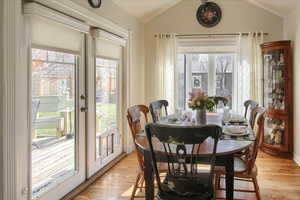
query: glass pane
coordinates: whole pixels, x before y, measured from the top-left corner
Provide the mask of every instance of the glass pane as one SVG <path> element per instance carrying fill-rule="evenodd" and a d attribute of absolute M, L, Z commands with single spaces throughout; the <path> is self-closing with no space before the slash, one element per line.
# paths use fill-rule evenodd
<path fill-rule="evenodd" d="M 96 158 L 100 157 L 104 158 L 114 153 L 114 137 L 116 133 L 117 119 L 117 102 L 118 98 L 117 93 L 117 77 L 118 61 L 106 59 L 98 58 L 96 60 L 96 79 L 95 83 L 96 93 Z"/>
<path fill-rule="evenodd" d="M 232 74 L 234 65 L 234 61 L 235 57 L 233 54 L 218 54 L 215 56 L 216 74 L 216 96 L 220 96 L 225 97 L 229 99 L 229 105 L 227 106 L 231 107 L 232 106 L 232 102 L 233 82 L 233 78 Z"/>
<path fill-rule="evenodd" d="M 195 73 L 208 73 L 208 54 L 193 54 L 192 57 L 192 72 Z"/>
<path fill-rule="evenodd" d="M 264 143 L 271 145 L 281 147 L 279 146 L 284 145 L 284 133 L 286 124 L 284 120 L 270 118 L 266 118 L 265 120 L 264 131 Z"/>
<path fill-rule="evenodd" d="M 196 54 L 192 55 L 192 64 L 191 68 L 192 76 L 192 91 L 200 91 L 205 93 L 208 94 L 208 56 L 210 55 L 206 54 Z"/>
<path fill-rule="evenodd" d="M 232 107 L 233 83 L 233 71 L 235 63 L 235 54 L 178 54 L 177 61 L 177 95 L 178 106 L 184 107 L 186 104 L 186 93 L 189 92 L 201 91 L 207 94 L 214 94 L 217 96 L 227 97 L 229 100 L 229 104 L 228 106 Z M 212 80 L 216 80 L 215 84 Z"/>
<path fill-rule="evenodd" d="M 185 89 L 185 75 L 186 71 L 185 64 L 185 55 L 183 54 L 178 54 L 177 59 L 177 85 L 178 103 L 178 107 L 184 109 L 185 107 L 186 92 Z"/>
<path fill-rule="evenodd" d="M 75 55 L 58 52 L 49 51 L 37 49 L 32 49 L 32 138 L 32 188 L 33 197 L 40 195 L 56 185 L 74 173 L 75 169 L 75 91 L 75 75 L 76 67 L 75 63 L 76 57 Z M 62 63 L 64 57 L 69 57 L 71 63 Z M 43 62 L 35 61 L 43 59 Z M 51 60 L 47 60 L 51 56 Z"/>
<path fill-rule="evenodd" d="M 285 103 L 284 101 L 285 97 L 284 85 L 285 87 L 284 74 L 284 54 L 283 50 L 275 50 L 273 51 L 265 52 L 263 56 L 264 58 L 264 105 L 269 109 L 284 110 L 285 108 Z"/>

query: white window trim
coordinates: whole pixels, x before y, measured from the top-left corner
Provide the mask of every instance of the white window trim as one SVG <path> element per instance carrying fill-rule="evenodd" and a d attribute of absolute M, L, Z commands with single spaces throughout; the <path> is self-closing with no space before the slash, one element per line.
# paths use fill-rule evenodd
<path fill-rule="evenodd" d="M 27 167 L 22 164 L 26 159 L 26 152 L 29 149 L 24 149 L 27 145 L 28 137 L 18 130 L 27 130 L 28 126 L 27 120 L 28 116 L 27 108 L 28 106 L 26 100 L 28 96 L 26 88 L 24 91 L 27 84 L 27 56 L 25 56 L 27 51 L 26 31 L 24 27 L 25 22 L 22 13 L 22 0 L 2 0 L 3 6 L 1 12 L 4 15 L 2 28 L 3 38 L 3 63 L 3 73 L 1 73 L 4 88 L 1 96 L 2 100 L 3 112 L 1 117 L 3 117 L 3 140 L 1 146 L 3 146 L 3 171 L 0 172 L 3 177 L 3 199 L 10 200 L 23 200 L 27 199 L 28 192 L 28 188 L 22 186 L 27 185 L 27 180 L 26 175 L 28 174 Z M 19 101 L 20 98 L 25 99 L 25 101 Z M 23 147 L 22 151 L 19 147 Z"/>
<path fill-rule="evenodd" d="M 23 14 L 23 0 L 3 0 L 1 10 L 3 18 L 1 25 L 3 48 L 5 51 L 1 52 L 3 60 L 2 62 L 3 70 L 0 76 L 4 87 L 1 90 L 1 105 L 3 112 L 1 115 L 3 126 L 1 127 L 2 137 L 0 141 L 4 149 L 0 152 L 3 159 L 3 168 L 0 167 L 0 177 L 3 182 L 3 189 L 0 190 L 1 194 L 0 198 L 7 200 L 28 200 L 30 192 L 28 188 L 28 176 L 29 168 L 23 164 L 28 162 L 28 155 L 29 149 L 23 147 L 28 145 L 28 132 L 18 130 L 29 130 L 29 115 L 28 111 L 29 105 L 24 99 L 28 99 L 28 82 L 27 78 L 28 70 L 28 56 L 29 50 L 28 35 L 25 24 L 25 18 Z M 90 26 L 98 27 L 107 30 L 120 36 L 128 41 L 124 53 L 124 72 L 123 89 L 126 93 L 123 111 L 125 114 L 125 109 L 131 104 L 132 100 L 131 88 L 133 88 L 130 79 L 131 70 L 133 67 L 133 33 L 85 8 L 70 0 L 35 0 L 43 5 L 81 20 Z M 125 134 L 127 135 L 124 142 L 126 151 L 131 148 L 129 140 L 127 139 L 129 134 Z M 124 132 L 129 133 L 125 120 L 123 120 Z"/>

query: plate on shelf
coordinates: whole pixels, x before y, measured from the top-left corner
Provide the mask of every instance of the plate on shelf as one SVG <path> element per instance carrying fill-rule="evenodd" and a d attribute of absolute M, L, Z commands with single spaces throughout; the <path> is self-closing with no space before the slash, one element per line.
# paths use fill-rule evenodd
<path fill-rule="evenodd" d="M 242 136 L 249 135 L 248 127 L 242 126 L 227 126 L 229 127 L 225 127 L 223 131 L 224 134 L 232 136 Z"/>

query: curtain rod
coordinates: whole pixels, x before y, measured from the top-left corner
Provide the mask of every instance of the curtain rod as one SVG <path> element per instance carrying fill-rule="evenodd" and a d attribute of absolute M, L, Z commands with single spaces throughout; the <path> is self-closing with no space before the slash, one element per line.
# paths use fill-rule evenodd
<path fill-rule="evenodd" d="M 241 33 L 225 33 L 209 34 L 179 34 L 175 36 L 177 37 L 181 37 L 196 36 L 237 36 L 241 35 L 243 36 L 247 36 L 250 34 L 248 33 L 245 32 Z M 268 33 L 263 33 L 263 35 L 267 36 L 270 34 Z M 256 34 L 261 35 L 261 33 L 259 32 L 257 33 L 253 33 Z M 155 37 L 158 37 L 158 34 L 155 34 Z"/>

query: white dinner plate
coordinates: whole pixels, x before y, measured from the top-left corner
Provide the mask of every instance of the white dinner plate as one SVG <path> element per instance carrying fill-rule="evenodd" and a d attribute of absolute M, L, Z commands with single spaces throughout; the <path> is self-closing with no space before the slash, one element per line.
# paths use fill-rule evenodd
<path fill-rule="evenodd" d="M 224 134 L 232 136 L 242 136 L 249 135 L 248 127 L 242 126 L 227 126 L 229 127 L 224 127 L 224 131 L 223 129 Z"/>

